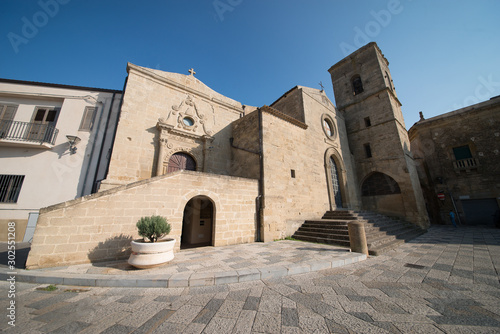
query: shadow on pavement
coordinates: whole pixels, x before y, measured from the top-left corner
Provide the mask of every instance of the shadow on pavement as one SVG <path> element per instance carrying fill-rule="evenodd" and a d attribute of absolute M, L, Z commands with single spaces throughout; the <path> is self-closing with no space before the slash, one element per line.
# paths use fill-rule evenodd
<path fill-rule="evenodd" d="M 23 242 L 16 242 L 15 247 L 15 256 L 14 260 L 16 269 L 25 269 L 26 262 L 31 246 L 31 244 L 27 242 L 21 243 Z M 8 246 L 7 242 L 2 242 L 0 245 L 0 268 L 8 268 L 9 255 Z"/>

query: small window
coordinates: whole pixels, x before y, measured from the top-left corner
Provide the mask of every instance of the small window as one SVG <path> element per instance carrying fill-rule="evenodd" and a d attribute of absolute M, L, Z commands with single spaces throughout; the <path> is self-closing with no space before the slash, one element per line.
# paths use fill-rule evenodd
<path fill-rule="evenodd" d="M 97 109 L 96 107 L 86 107 L 82 119 L 79 129 L 79 131 L 88 131 L 92 130 L 93 124 L 94 122 Z"/>
<path fill-rule="evenodd" d="M 32 117 L 33 122 L 42 123 L 44 124 L 49 123 L 55 123 L 57 119 L 58 111 L 58 109 L 43 107 L 37 107 L 34 114 L 33 119 Z"/>
<path fill-rule="evenodd" d="M 17 203 L 20 192 L 24 179 L 24 175 L 0 175 L 0 203 Z"/>
<path fill-rule="evenodd" d="M 386 76 L 387 83 L 390 89 L 392 90 L 394 89 L 392 85 L 392 80 L 388 72 L 386 70 L 385 74 L 385 78 Z"/>
<path fill-rule="evenodd" d="M 183 123 L 187 126 L 190 127 L 194 125 L 194 120 L 192 118 L 188 117 L 184 117 L 183 119 Z"/>
<path fill-rule="evenodd" d="M 369 117 L 365 117 L 367 118 L 364 118 L 365 124 L 366 127 L 370 127 L 371 125 L 371 121 Z"/>
<path fill-rule="evenodd" d="M 45 113 L 48 111 L 45 109 L 38 109 L 35 116 L 34 121 L 40 122 L 44 121 L 45 115 Z"/>
<path fill-rule="evenodd" d="M 364 144 L 365 154 L 366 154 L 366 158 L 371 158 L 372 156 L 372 154 L 370 144 Z"/>
<path fill-rule="evenodd" d="M 468 145 L 463 146 L 454 148 L 453 147 L 453 152 L 456 160 L 470 159 L 472 156 L 470 149 Z"/>
<path fill-rule="evenodd" d="M 295 178 L 296 176 L 295 170 L 292 169 L 291 172 L 291 178 Z"/>
<path fill-rule="evenodd" d="M 355 76 L 352 80 L 352 84 L 354 95 L 356 95 L 361 93 L 364 91 L 362 81 L 359 75 L 357 76 Z"/>

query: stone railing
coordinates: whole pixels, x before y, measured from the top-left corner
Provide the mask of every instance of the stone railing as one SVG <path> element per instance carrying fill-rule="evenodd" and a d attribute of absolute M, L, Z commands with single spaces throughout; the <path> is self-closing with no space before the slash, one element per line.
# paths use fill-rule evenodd
<path fill-rule="evenodd" d="M 459 173 L 461 171 L 469 171 L 473 169 L 477 169 L 479 166 L 479 162 L 477 159 L 473 158 L 466 158 L 468 159 L 464 159 L 453 161 L 453 165 L 455 172 Z"/>

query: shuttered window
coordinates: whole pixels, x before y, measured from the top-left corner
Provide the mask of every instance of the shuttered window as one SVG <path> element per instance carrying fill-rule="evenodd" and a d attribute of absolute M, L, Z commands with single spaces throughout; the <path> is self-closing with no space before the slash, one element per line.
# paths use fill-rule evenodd
<path fill-rule="evenodd" d="M 13 120 L 18 107 L 17 105 L 6 105 L 0 104 L 0 120 Z"/>
<path fill-rule="evenodd" d="M 25 175 L 0 175 L 0 203 L 16 203 L 18 199 L 20 192 L 24 179 Z"/>
<path fill-rule="evenodd" d="M 8 105 L 0 104 L 0 139 L 3 138 L 7 137 L 10 129 L 12 125 L 13 120 L 18 107 L 17 105 Z"/>
<path fill-rule="evenodd" d="M 84 113 L 80 126 L 79 131 L 89 131 L 92 129 L 96 113 L 97 108 L 95 107 L 86 107 Z"/>

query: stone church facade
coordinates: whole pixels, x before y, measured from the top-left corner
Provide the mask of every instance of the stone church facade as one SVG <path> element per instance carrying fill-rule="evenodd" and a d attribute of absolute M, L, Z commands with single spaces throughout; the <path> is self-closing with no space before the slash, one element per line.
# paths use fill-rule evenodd
<path fill-rule="evenodd" d="M 369 43 L 330 68 L 337 106 L 330 101 L 324 91 L 300 86 L 294 87 L 269 106 L 257 107 L 248 106 L 217 93 L 198 80 L 193 73 L 186 75 L 165 72 L 128 64 L 128 76 L 107 177 L 102 182 L 98 193 L 41 210 L 37 228 L 26 267 L 31 268 L 118 259 L 127 255 L 129 241 L 137 237 L 135 223 L 140 217 L 153 214 L 166 216 L 172 225 L 171 237 L 177 240 L 176 247 L 216 246 L 259 241 L 270 241 L 292 235 L 302 222 L 322 216 L 326 211 L 339 209 L 368 210 L 399 217 L 426 229 L 429 223 L 414 161 L 409 150 L 409 139 L 386 59 L 375 43 Z"/>

